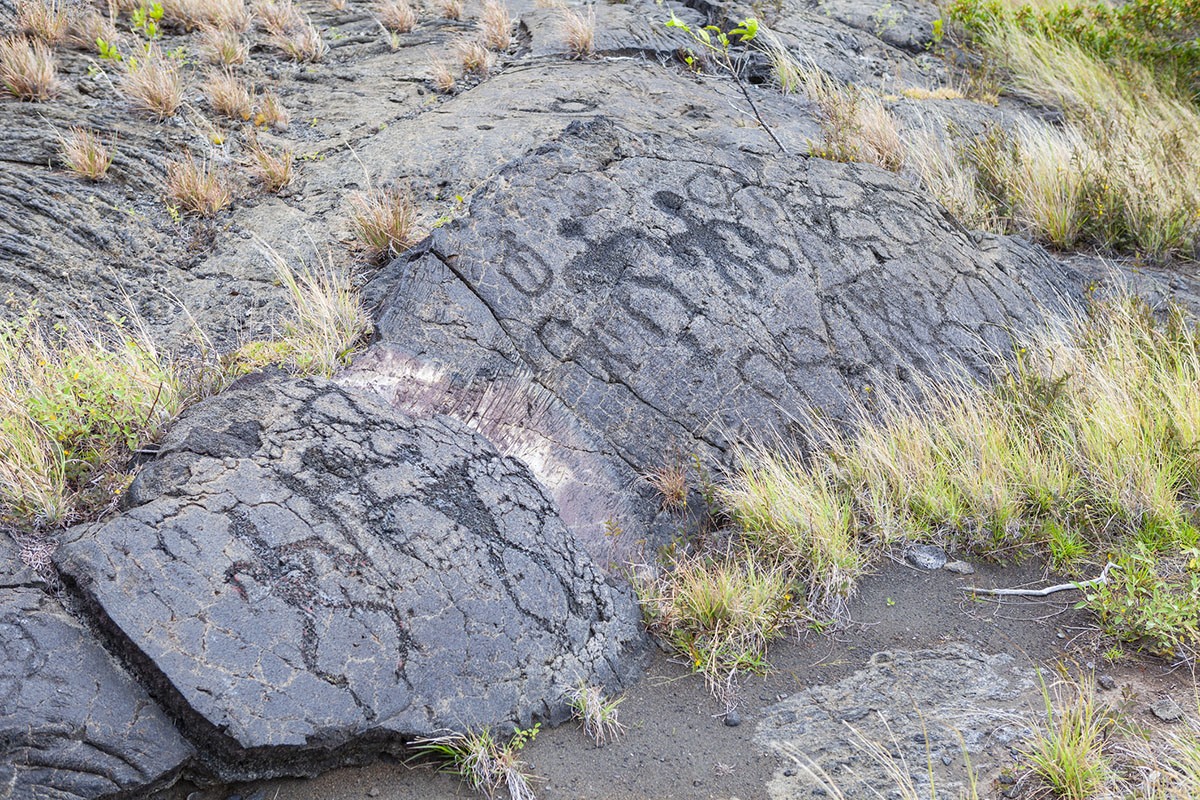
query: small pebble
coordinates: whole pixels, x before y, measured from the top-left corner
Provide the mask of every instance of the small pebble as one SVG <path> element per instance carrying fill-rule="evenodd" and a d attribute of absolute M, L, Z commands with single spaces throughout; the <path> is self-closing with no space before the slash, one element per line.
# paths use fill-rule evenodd
<path fill-rule="evenodd" d="M 952 762 L 952 758 L 943 754 L 942 759 L 943 765 L 950 766 Z"/>
<path fill-rule="evenodd" d="M 1015 783 L 1015 779 L 1010 775 L 1005 773 L 1000 775 L 998 779 L 999 783 L 1003 785 L 1011 785 Z"/>
<path fill-rule="evenodd" d="M 914 566 L 926 570 L 937 570 L 945 565 L 947 558 L 945 551 L 940 547 L 933 545 L 912 545 L 905 552 L 905 559 Z"/>
<path fill-rule="evenodd" d="M 724 718 L 724 723 L 726 726 L 733 727 L 740 725 L 741 721 L 740 716 L 736 710 L 727 712 Z"/>
<path fill-rule="evenodd" d="M 367 791 L 368 797 L 378 797 L 380 793 L 379 787 L 373 787 Z"/>
<path fill-rule="evenodd" d="M 1171 698 L 1167 698 L 1155 702 L 1150 708 L 1152 714 L 1161 721 L 1168 722 L 1178 721 L 1183 715 L 1183 712 L 1179 705 Z"/>
<path fill-rule="evenodd" d="M 946 562 L 943 566 L 944 569 L 953 573 L 964 575 L 970 575 L 975 573 L 975 568 L 970 564 L 964 561 L 958 560 Z"/>
<path fill-rule="evenodd" d="M 1116 680 L 1110 675 L 1106 674 L 1102 674 L 1097 677 L 1097 682 L 1101 689 L 1108 690 L 1114 689 L 1116 685 Z"/>
<path fill-rule="evenodd" d="M 795 770 L 790 768 L 784 770 L 783 775 L 786 777 L 793 777 L 797 774 Z"/>

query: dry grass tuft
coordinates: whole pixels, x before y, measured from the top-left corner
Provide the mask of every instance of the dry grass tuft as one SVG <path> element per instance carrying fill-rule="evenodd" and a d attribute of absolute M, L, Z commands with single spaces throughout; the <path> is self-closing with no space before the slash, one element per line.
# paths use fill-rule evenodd
<path fill-rule="evenodd" d="M 275 92 L 268 91 L 263 94 L 259 102 L 258 110 L 255 116 L 255 124 L 271 127 L 276 130 L 286 130 L 290 121 L 290 113 Z"/>
<path fill-rule="evenodd" d="M 329 259 L 311 268 L 306 266 L 296 271 L 273 249 L 262 244 L 262 252 L 274 266 L 278 279 L 289 291 L 291 312 L 277 338 L 268 342 L 254 342 L 240 349 L 234 359 L 246 370 L 258 368 L 271 363 L 280 364 L 298 373 L 331 376 L 339 369 L 349 365 L 353 355 L 363 344 L 371 328 L 370 318 L 348 276 Z"/>
<path fill-rule="evenodd" d="M 188 152 L 183 159 L 168 166 L 167 187 L 167 198 L 184 211 L 206 216 L 211 216 L 229 205 L 233 198 L 233 188 L 225 172 L 206 159 L 199 162 Z"/>
<path fill-rule="evenodd" d="M 248 146 L 250 160 L 248 165 L 251 172 L 268 192 L 277 193 L 289 184 L 294 176 L 294 153 L 291 148 L 267 149 L 253 137 Z"/>
<path fill-rule="evenodd" d="M 215 112 L 230 118 L 245 121 L 251 118 L 253 110 L 253 87 L 246 84 L 241 78 L 229 71 L 211 73 L 201 88 L 207 101 Z"/>
<path fill-rule="evenodd" d="M 941 100 L 960 99 L 965 96 L 958 90 L 952 87 L 938 87 L 932 90 L 924 87 L 910 87 L 902 90 L 901 95 L 907 98 L 919 100 Z"/>
<path fill-rule="evenodd" d="M 166 55 L 154 44 L 149 44 L 144 56 L 138 59 L 126 59 L 125 68 L 118 84 L 119 91 L 129 100 L 136 109 L 160 120 L 174 115 L 183 101 L 184 83 L 175 59 Z"/>
<path fill-rule="evenodd" d="M 290 59 L 300 63 L 315 63 L 321 61 L 328 52 L 328 45 L 321 36 L 319 32 L 305 16 L 299 25 L 284 33 L 273 33 L 268 36 L 271 44 Z"/>
<path fill-rule="evenodd" d="M 507 51 L 512 43 L 512 35 L 513 21 L 506 5 L 500 0 L 485 0 L 483 7 L 481 19 L 481 29 L 482 41 L 488 48 L 500 52 Z"/>
<path fill-rule="evenodd" d="M 201 29 L 207 27 L 218 27 L 237 32 L 246 31 L 253 17 L 244 0 L 162 0 L 164 20 L 177 24 L 187 30 Z"/>
<path fill-rule="evenodd" d="M 417 23 L 418 19 L 416 11 L 406 0 L 380 0 L 375 7 L 375 11 L 381 23 L 389 30 L 400 33 L 405 33 L 411 31 Z"/>
<path fill-rule="evenodd" d="M 111 164 L 112 158 L 107 147 L 103 144 L 97 134 L 81 127 L 74 127 L 66 137 L 59 135 L 60 155 L 64 164 L 75 174 L 94 181 L 103 180 Z"/>
<path fill-rule="evenodd" d="M 200 45 L 200 53 L 208 63 L 228 66 L 245 63 L 248 54 L 248 48 L 239 32 L 227 28 L 211 26 L 204 26 L 202 30 L 202 35 Z"/>
<path fill-rule="evenodd" d="M 575 58 L 587 58 L 594 54 L 594 42 L 596 22 L 594 7 L 589 7 L 586 14 L 574 10 L 563 8 L 562 13 L 562 26 L 568 47 Z"/>
<path fill-rule="evenodd" d="M 572 710 L 574 718 L 580 722 L 586 734 L 599 746 L 615 740 L 623 733 L 624 727 L 618 718 L 620 704 L 624 701 L 623 696 L 611 701 L 606 697 L 601 689 L 581 681 L 578 685 L 572 689 L 567 698 L 568 705 Z"/>
<path fill-rule="evenodd" d="M 841 87 L 826 74 L 814 66 L 796 68 L 795 73 L 802 88 L 819 109 L 823 141 L 809 146 L 813 155 L 838 161 L 870 163 L 892 171 L 899 171 L 904 164 L 906 152 L 896 121 L 879 97 L 865 94 L 853 86 Z"/>
<path fill-rule="evenodd" d="M 641 475 L 642 479 L 655 489 L 663 508 L 670 511 L 680 511 L 686 508 L 688 489 L 687 471 L 681 456 L 677 454 L 666 459 L 661 465 Z"/>
<path fill-rule="evenodd" d="M 453 20 L 461 20 L 464 12 L 464 5 L 463 0 L 437 0 L 436 5 L 442 18 Z"/>
<path fill-rule="evenodd" d="M 456 79 L 447 62 L 439 58 L 433 58 L 430 62 L 430 71 L 431 79 L 436 89 L 440 92 L 445 93 L 449 93 L 454 91 L 456 84 Z"/>
<path fill-rule="evenodd" d="M 265 0 L 254 5 L 254 11 L 263 30 L 270 35 L 282 35 L 299 26 L 303 23 L 303 16 L 294 6 L 291 0 Z"/>
<path fill-rule="evenodd" d="M 464 73 L 476 75 L 481 78 L 487 78 L 498 64 L 495 54 L 490 51 L 478 39 L 465 36 L 456 40 L 453 45 L 453 49 L 460 63 Z"/>
<path fill-rule="evenodd" d="M 115 45 L 120 42 L 121 35 L 111 18 L 98 12 L 94 9 L 88 8 L 74 16 L 68 31 L 68 40 L 72 46 L 87 50 L 95 50 L 97 39 L 102 39 L 106 42 Z"/>
<path fill-rule="evenodd" d="M 39 102 L 47 101 L 58 95 L 62 88 L 56 73 L 57 63 L 49 47 L 42 40 L 31 40 L 23 36 L 15 36 L 0 40 L 0 84 L 8 95 L 22 101 Z"/>
<path fill-rule="evenodd" d="M 49 44 L 55 44 L 63 40 L 68 31 L 72 16 L 69 6 L 61 0 L 21 0 L 16 7 L 16 20 L 19 32 L 29 34 Z"/>
<path fill-rule="evenodd" d="M 397 187 L 378 189 L 372 188 L 365 192 L 356 192 L 350 196 L 351 216 L 350 223 L 354 235 L 367 250 L 372 258 L 394 255 L 412 246 L 415 241 L 416 207 L 410 191 Z"/>

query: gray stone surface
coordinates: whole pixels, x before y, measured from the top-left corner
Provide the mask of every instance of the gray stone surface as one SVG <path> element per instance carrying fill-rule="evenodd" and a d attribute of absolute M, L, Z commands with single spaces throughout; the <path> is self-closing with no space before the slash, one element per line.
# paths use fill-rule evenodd
<path fill-rule="evenodd" d="M 812 687 L 794 694 L 769 710 L 756 729 L 755 742 L 780 754 L 782 764 L 767 787 L 771 800 L 802 800 L 826 796 L 825 791 L 813 778 L 809 770 L 822 771 L 852 800 L 886 797 L 896 788 L 882 764 L 869 757 L 863 743 L 878 743 L 921 791 L 928 791 L 930 768 L 934 773 L 938 796 L 955 797 L 966 785 L 964 750 L 981 773 L 980 788 L 987 787 L 999 769 L 1012 763 L 1009 748 L 1030 730 L 1024 714 L 1038 708 L 1041 698 L 1033 669 L 1017 665 L 1010 655 L 987 655 L 961 643 L 937 649 L 913 651 L 886 651 L 873 654 L 869 665 L 832 684 Z"/>
<path fill-rule="evenodd" d="M 947 564 L 947 556 L 943 548 L 935 545 L 918 544 L 908 546 L 905 550 L 905 556 L 908 562 L 914 566 L 926 570 L 938 570 Z"/>
<path fill-rule="evenodd" d="M 68 800 L 144 796 L 150 789 L 169 784 L 192 755 L 192 749 L 156 704 L 103 649 L 93 636 L 46 593 L 35 575 L 21 565 L 17 548 L 0 532 L 0 797 L 18 800 Z"/>
<path fill-rule="evenodd" d="M 1154 717 L 1161 721 L 1168 722 L 1174 722 L 1180 720 L 1183 716 L 1183 710 L 1175 700 L 1169 697 L 1157 700 L 1150 706 L 1150 710 Z"/>
<path fill-rule="evenodd" d="M 211 770 L 226 778 L 285 773 L 303 774 L 436 730 L 563 720 L 563 692 L 580 679 L 616 689 L 635 672 L 642 639 L 631 595 L 608 584 L 559 519 L 553 503 L 521 463 L 498 455 L 486 441 L 449 418 L 411 420 L 369 396 L 360 397 L 328 382 L 253 376 L 188 412 L 169 434 L 159 457 L 142 471 L 130 493 L 138 505 L 96 531 L 82 532 L 60 548 L 56 561 L 138 664 L 140 673 L 171 705 L 203 748 Z"/>
<path fill-rule="evenodd" d="M 904 180 L 874 167 L 710 148 L 667 137 L 636 135 L 605 119 L 578 123 L 533 154 L 513 162 L 471 196 L 463 217 L 434 231 L 426 247 L 393 262 L 369 289 L 378 302 L 379 344 L 356 364 L 349 380 L 411 410 L 443 409 L 477 425 L 480 403 L 459 401 L 505 385 L 504 435 L 492 438 L 503 452 L 539 451 L 529 466 L 556 495 L 566 520 L 597 554 L 605 547 L 602 512 L 575 499 L 578 485 L 602 483 L 607 493 L 623 493 L 674 449 L 719 459 L 731 441 L 772 432 L 795 434 L 800 410 L 813 406 L 840 419 L 874 383 L 980 364 L 981 340 L 1003 349 L 1008 328 L 1031 322 L 1081 292 L 1082 276 L 1021 241 L 968 232 Z M 639 540 L 653 520 L 618 516 L 623 528 Z"/>

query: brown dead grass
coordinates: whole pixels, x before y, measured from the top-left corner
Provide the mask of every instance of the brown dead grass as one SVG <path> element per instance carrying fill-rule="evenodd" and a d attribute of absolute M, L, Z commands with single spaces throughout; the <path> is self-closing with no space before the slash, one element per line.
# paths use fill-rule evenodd
<path fill-rule="evenodd" d="M 455 20 L 461 20 L 464 12 L 464 4 L 462 0 L 437 0 L 436 5 L 439 11 L 440 16 L 446 19 Z"/>
<path fill-rule="evenodd" d="M 112 160 L 111 154 L 95 132 L 79 127 L 75 127 L 65 136 L 59 135 L 60 155 L 64 163 L 75 175 L 95 181 L 102 180 L 106 175 Z"/>
<path fill-rule="evenodd" d="M 212 64 L 231 65 L 245 63 L 248 53 L 248 49 L 239 32 L 226 28 L 210 26 L 204 26 L 202 32 L 199 51 L 206 61 Z"/>
<path fill-rule="evenodd" d="M 156 44 L 150 43 L 143 57 L 134 62 L 132 58 L 127 60 L 124 73 L 120 77 L 118 89 L 136 109 L 160 120 L 173 116 L 182 104 L 184 91 L 184 82 L 175 59 L 162 53 Z"/>
<path fill-rule="evenodd" d="M 43 41 L 22 36 L 14 36 L 0 40 L 0 82 L 5 94 L 22 101 L 43 102 L 56 97 L 62 88 L 57 75 L 57 63 L 51 50 Z"/>
<path fill-rule="evenodd" d="M 512 43 L 512 36 L 513 20 L 505 4 L 499 0 L 485 0 L 481 18 L 481 29 L 482 41 L 488 48 L 500 52 L 507 51 Z"/>
<path fill-rule="evenodd" d="M 30 35 L 52 45 L 62 41 L 67 34 L 72 15 L 66 3 L 61 0 L 23 0 L 16 5 L 16 18 L 19 31 Z"/>
<path fill-rule="evenodd" d="M 286 130 L 290 122 L 290 113 L 275 92 L 268 91 L 263 94 L 260 100 L 255 118 L 255 124 L 267 126 L 279 131 Z"/>
<path fill-rule="evenodd" d="M 233 188 L 225 172 L 206 158 L 198 162 L 189 152 L 182 160 L 169 165 L 167 180 L 167 198 L 183 210 L 203 216 L 211 216 L 230 204 L 233 198 Z"/>
<path fill-rule="evenodd" d="M 465 73 L 474 74 L 485 79 L 495 68 L 497 64 L 496 56 L 476 38 L 464 36 L 454 42 L 453 49 Z"/>
<path fill-rule="evenodd" d="M 245 121 L 251 118 L 253 110 L 253 87 L 247 85 L 244 80 L 230 71 L 212 72 L 201 87 L 207 101 L 214 111 L 229 118 Z"/>
<path fill-rule="evenodd" d="M 350 221 L 352 232 L 373 259 L 402 252 L 415 242 L 416 205 L 409 190 L 398 187 L 385 188 L 371 188 L 366 191 L 353 193 L 349 199 L 351 210 Z"/>
<path fill-rule="evenodd" d="M 162 0 L 164 20 L 182 27 L 186 30 L 193 30 L 213 26 L 241 32 L 247 29 L 252 19 L 252 15 L 244 0 Z"/>
<path fill-rule="evenodd" d="M 277 193 L 290 184 L 294 177 L 294 151 L 290 148 L 269 148 L 258 142 L 257 138 L 251 138 L 248 148 L 249 158 L 247 168 L 265 190 L 272 193 Z"/>
<path fill-rule="evenodd" d="M 443 59 L 433 58 L 430 63 L 431 80 L 438 91 L 444 93 L 450 93 L 455 89 L 456 83 L 456 79 L 447 62 Z"/>
<path fill-rule="evenodd" d="M 375 12 L 381 23 L 389 30 L 399 33 L 405 33 L 411 31 L 417 23 L 418 17 L 413 7 L 405 0 L 382 0 L 375 5 Z"/>
<path fill-rule="evenodd" d="M 571 9 L 563 8 L 562 13 L 561 24 L 569 50 L 575 58 L 587 58 L 593 55 L 596 22 L 594 8 L 589 7 L 586 14 Z"/>

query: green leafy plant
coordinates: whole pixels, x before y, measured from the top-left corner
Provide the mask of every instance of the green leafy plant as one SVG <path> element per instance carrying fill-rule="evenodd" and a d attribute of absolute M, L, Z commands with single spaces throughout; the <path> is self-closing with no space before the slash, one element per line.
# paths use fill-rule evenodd
<path fill-rule="evenodd" d="M 714 25 L 709 25 L 695 29 L 676 17 L 672 10 L 670 19 L 665 23 L 667 27 L 679 29 L 685 33 L 699 46 L 706 57 L 711 59 L 727 72 L 736 84 L 750 107 L 759 124 L 767 133 L 782 153 L 786 154 L 786 149 L 763 119 L 756 104 L 740 74 L 744 66 L 745 48 L 736 57 L 732 51 L 733 44 L 747 45 L 757 37 L 759 28 L 757 18 L 747 17 L 736 27 L 727 32 Z M 699 61 L 695 50 L 684 53 L 684 59 L 690 68 L 698 68 Z"/>
<path fill-rule="evenodd" d="M 500 742 L 489 727 L 477 732 L 454 733 L 415 741 L 412 746 L 418 755 L 440 764 L 443 771 L 459 775 L 465 784 L 492 799 L 502 787 L 506 789 L 511 800 L 533 800 L 534 796 L 530 783 L 531 777 L 525 764 L 519 758 L 520 751 L 535 738 L 540 727 L 539 723 L 528 729 L 517 729 L 507 742 Z"/>
<path fill-rule="evenodd" d="M 148 6 L 144 5 L 134 9 L 131 13 L 131 24 L 134 31 L 140 33 L 148 40 L 155 40 L 161 37 L 159 25 L 164 13 L 163 6 L 157 2 L 153 2 Z"/>

